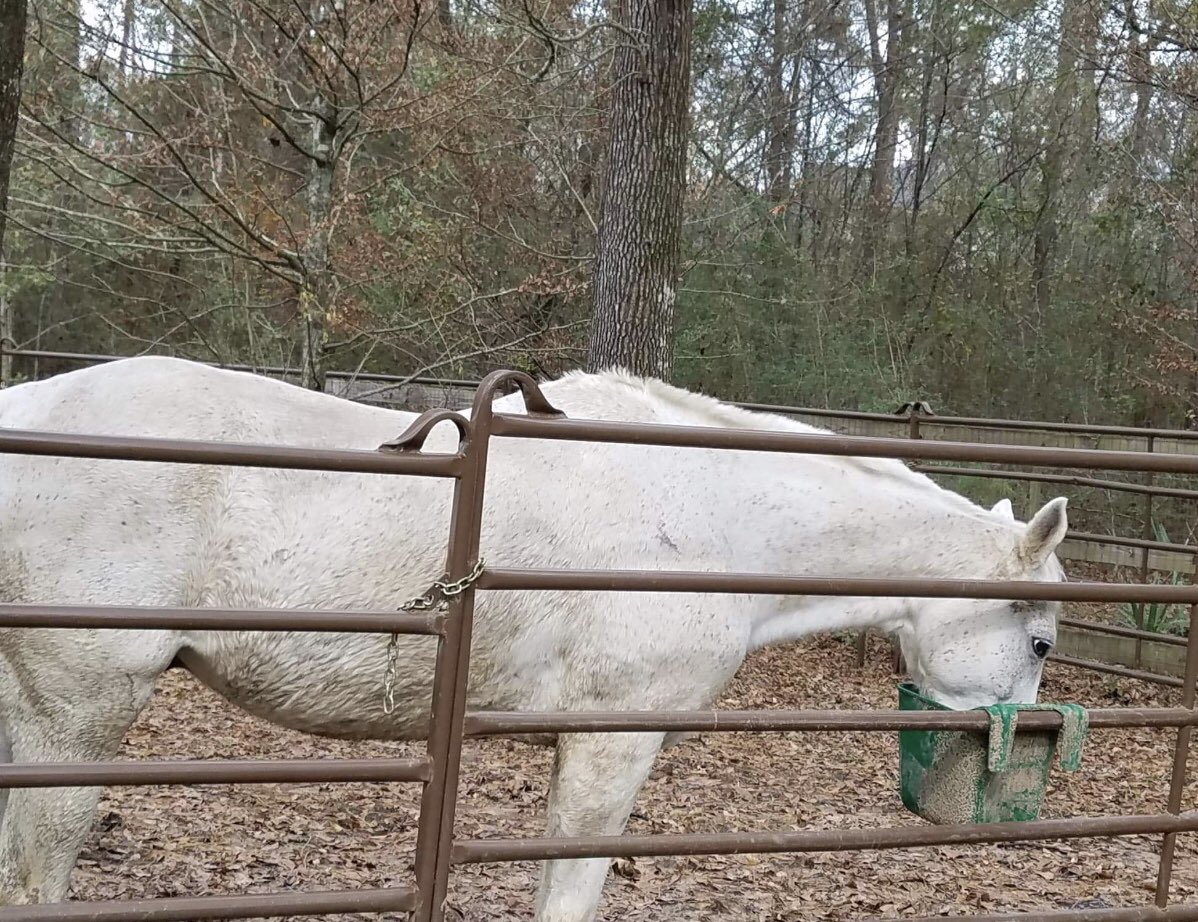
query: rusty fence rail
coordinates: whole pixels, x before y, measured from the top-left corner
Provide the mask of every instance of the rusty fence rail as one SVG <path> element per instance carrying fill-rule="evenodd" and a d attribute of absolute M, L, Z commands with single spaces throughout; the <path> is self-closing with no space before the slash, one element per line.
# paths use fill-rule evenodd
<path fill-rule="evenodd" d="M 1093 478 L 1074 475 L 1026 471 L 916 464 L 912 468 L 925 474 L 973 477 L 985 479 L 1018 480 L 1065 485 L 1127 493 L 1193 500 L 1198 498 L 1198 490 L 1160 486 L 1127 481 Z"/>
<path fill-rule="evenodd" d="M 913 416 L 934 425 L 998 430 L 1055 432 L 1089 436 L 1118 436 L 1168 438 L 1184 441 L 1198 440 L 1198 431 L 1182 429 L 1093 424 L 944 415 L 929 413 L 922 402 L 917 401 L 901 409 L 901 413 L 890 413 L 842 410 L 753 403 L 738 404 L 747 409 L 796 416 L 820 417 L 830 419 L 872 421 L 892 424 L 907 421 Z"/>
<path fill-rule="evenodd" d="M 431 721 L 425 757 L 412 759 L 360 760 L 17 764 L 0 773 L 0 784 L 10 787 L 102 784 L 209 783 L 214 780 L 283 781 L 409 781 L 423 785 L 415 860 L 415 886 L 360 891 L 221 896 L 0 908 L 0 922 L 38 922 L 49 919 L 166 920 L 257 917 L 364 911 L 412 911 L 420 922 L 441 922 L 452 867 L 464 864 L 560 857 L 875 849 L 1153 834 L 1163 837 L 1154 906 L 1120 909 L 1106 915 L 1083 911 L 969 917 L 987 922 L 1010 918 L 1097 919 L 1198 919 L 1198 906 L 1168 907 L 1176 836 L 1198 830 L 1198 813 L 1181 810 L 1198 680 L 1198 586 L 917 579 L 839 579 L 771 574 L 625 570 L 478 569 L 486 469 L 491 438 L 547 439 L 686 448 L 1023 464 L 1046 467 L 1198 474 L 1198 456 L 599 422 L 560 418 L 528 375 L 498 372 L 481 382 L 470 419 L 449 411 L 432 411 L 419 417 L 401 437 L 372 452 L 98 437 L 0 430 L 0 453 L 190 464 L 232 464 L 364 474 L 445 477 L 454 483 L 445 580 L 464 582 L 464 590 L 447 598 L 442 613 L 309 611 L 298 612 L 38 605 L 0 605 L 0 623 L 9 626 L 120 628 L 190 624 L 208 629 L 401 631 L 430 635 L 437 639 Z M 581 713 L 467 712 L 466 693 L 476 593 L 517 590 L 670 592 L 1023 599 L 1087 602 L 1158 601 L 1189 606 L 1191 629 L 1179 707 L 1091 710 L 1093 728 L 1146 727 L 1177 730 L 1166 812 L 1156 814 L 1070 818 L 1007 824 L 610 837 L 600 836 L 515 839 L 457 839 L 454 834 L 459 764 L 464 737 L 540 732 L 663 731 L 687 729 L 719 731 L 893 730 L 980 727 L 983 714 L 886 711 L 835 712 L 823 711 Z M 429 431 L 443 421 L 458 426 L 460 441 L 453 454 L 428 454 L 422 450 Z M 523 392 L 527 415 L 493 414 L 492 398 L 514 386 Z M 1060 715 L 1048 711 L 1020 718 L 1028 727 L 1059 726 Z"/>
<path fill-rule="evenodd" d="M 435 387 L 477 389 L 480 381 L 471 379 L 459 379 L 418 375 L 400 375 L 374 372 L 335 370 L 331 369 L 326 372 L 326 377 L 336 380 L 353 380 L 384 384 L 392 384 L 398 387 L 410 384 L 421 384 Z M 0 342 L 0 354 L 22 359 L 56 361 L 82 365 L 105 364 L 132 357 L 127 355 L 70 352 L 34 349 L 10 348 L 6 343 Z M 248 372 L 278 377 L 300 377 L 303 372 L 301 367 L 278 366 L 198 360 L 194 361 L 228 370 Z"/>

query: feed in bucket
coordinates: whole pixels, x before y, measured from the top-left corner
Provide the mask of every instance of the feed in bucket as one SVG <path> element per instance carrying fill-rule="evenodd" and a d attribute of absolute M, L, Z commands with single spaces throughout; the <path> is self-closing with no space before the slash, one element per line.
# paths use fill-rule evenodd
<path fill-rule="evenodd" d="M 1040 811 L 1054 754 L 1059 750 L 1062 770 L 1075 771 L 1080 767 L 1081 753 L 1089 725 L 1086 710 L 1077 704 L 999 704 L 980 709 L 989 714 L 989 733 L 969 731 L 900 730 L 900 788 L 903 805 L 910 811 L 936 824 L 988 823 L 1036 820 Z M 1055 710 L 1063 716 L 1061 730 L 1017 731 L 1018 712 L 1032 710 Z M 899 710 L 950 710 L 921 694 L 912 683 L 899 684 Z"/>

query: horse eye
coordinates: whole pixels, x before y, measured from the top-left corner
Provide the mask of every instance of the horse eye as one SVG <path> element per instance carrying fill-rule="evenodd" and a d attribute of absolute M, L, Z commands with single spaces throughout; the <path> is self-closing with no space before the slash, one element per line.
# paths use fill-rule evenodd
<path fill-rule="evenodd" d="M 1042 638 L 1034 638 L 1032 642 L 1033 651 L 1038 658 L 1043 659 L 1049 654 L 1053 647 L 1052 641 Z"/>

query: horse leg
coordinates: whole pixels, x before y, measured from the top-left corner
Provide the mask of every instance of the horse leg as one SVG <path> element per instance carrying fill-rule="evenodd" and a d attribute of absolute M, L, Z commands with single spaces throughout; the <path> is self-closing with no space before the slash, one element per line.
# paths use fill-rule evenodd
<path fill-rule="evenodd" d="M 563 734 L 558 741 L 548 803 L 548 836 L 617 835 L 623 831 L 637 795 L 647 778 L 664 736 L 659 733 L 627 733 L 623 734 Z M 537 898 L 536 922 L 591 922 L 594 918 L 609 867 L 609 858 L 550 860 L 543 867 Z"/>
<path fill-rule="evenodd" d="M 82 639 L 74 632 L 58 631 L 58 643 L 52 646 L 30 636 L 28 643 L 0 645 L 0 718 L 6 723 L 14 762 L 84 762 L 110 760 L 117 755 L 124 734 L 150 698 L 155 680 L 174 655 L 136 646 L 141 638 L 127 639 L 123 652 L 112 635 L 98 642 L 94 635 Z M 72 787 L 15 789 L 10 791 L 0 828 L 0 906 L 58 902 L 66 897 L 73 866 L 89 831 L 103 790 L 98 787 Z"/>

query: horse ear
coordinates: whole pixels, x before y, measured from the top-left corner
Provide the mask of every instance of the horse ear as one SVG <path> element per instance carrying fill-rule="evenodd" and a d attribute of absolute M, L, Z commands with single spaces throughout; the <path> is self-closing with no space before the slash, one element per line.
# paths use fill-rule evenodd
<path fill-rule="evenodd" d="M 1029 523 L 1020 544 L 1019 555 L 1022 560 L 1034 568 L 1043 565 L 1065 537 L 1068 527 L 1066 510 L 1067 500 L 1064 496 L 1052 500 L 1039 510 Z"/>
<path fill-rule="evenodd" d="M 991 512 L 1006 520 L 1014 522 L 1015 518 L 1012 504 L 1010 499 L 1004 498 L 997 502 L 991 509 Z"/>

